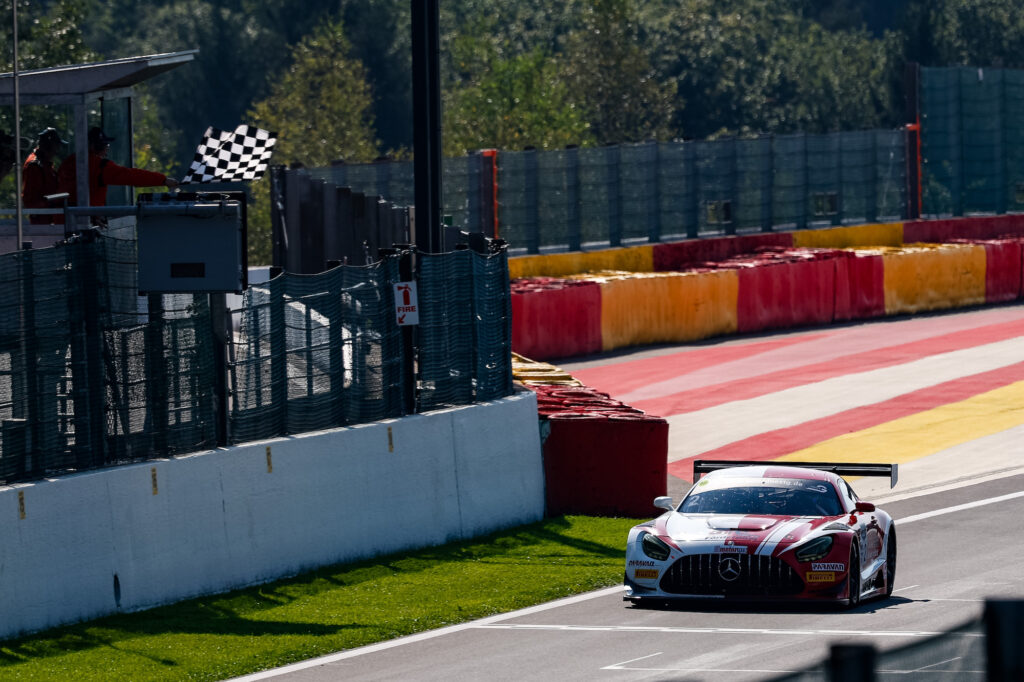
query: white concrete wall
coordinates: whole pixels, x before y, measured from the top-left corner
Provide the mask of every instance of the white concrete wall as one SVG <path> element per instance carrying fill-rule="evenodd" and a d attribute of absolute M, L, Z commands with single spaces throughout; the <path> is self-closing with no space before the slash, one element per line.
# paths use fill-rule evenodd
<path fill-rule="evenodd" d="M 132 611 L 276 579 L 320 566 L 468 538 L 543 518 L 544 486 L 535 393 L 523 391 L 499 401 L 360 426 L 272 440 L 204 453 L 73 475 L 0 489 L 0 638 L 123 611 Z M 119 600 L 115 594 L 115 575 L 120 587 Z"/>

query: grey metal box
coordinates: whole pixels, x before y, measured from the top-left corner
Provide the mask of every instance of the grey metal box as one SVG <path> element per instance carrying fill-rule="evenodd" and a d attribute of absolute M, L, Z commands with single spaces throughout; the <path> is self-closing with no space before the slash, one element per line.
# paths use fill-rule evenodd
<path fill-rule="evenodd" d="M 241 293 L 243 289 L 243 208 L 237 200 L 205 203 L 176 202 L 167 204 L 139 204 L 137 229 L 138 259 L 138 285 L 140 293 Z"/>

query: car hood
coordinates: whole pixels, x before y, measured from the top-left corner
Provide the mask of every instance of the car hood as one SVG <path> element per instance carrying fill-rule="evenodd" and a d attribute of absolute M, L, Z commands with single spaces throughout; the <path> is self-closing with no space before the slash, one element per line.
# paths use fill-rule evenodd
<path fill-rule="evenodd" d="M 703 552 L 742 551 L 744 547 L 748 553 L 760 553 L 786 547 L 803 540 L 828 521 L 831 517 L 805 517 L 750 515 L 683 514 L 676 512 L 671 512 L 657 519 L 656 528 L 658 534 L 669 538 L 684 551 Z"/>

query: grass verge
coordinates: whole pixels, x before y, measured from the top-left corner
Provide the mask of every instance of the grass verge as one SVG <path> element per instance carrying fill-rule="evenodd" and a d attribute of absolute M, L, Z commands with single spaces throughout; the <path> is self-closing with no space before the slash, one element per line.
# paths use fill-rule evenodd
<path fill-rule="evenodd" d="M 191 600 L 138 613 L 113 616 L 0 643 L 0 680 L 219 680 L 368 644 L 517 609 L 619 583 L 623 573 L 626 533 L 636 520 L 570 516 L 550 519 L 479 539 L 323 569 L 286 580 L 216 596 Z"/>

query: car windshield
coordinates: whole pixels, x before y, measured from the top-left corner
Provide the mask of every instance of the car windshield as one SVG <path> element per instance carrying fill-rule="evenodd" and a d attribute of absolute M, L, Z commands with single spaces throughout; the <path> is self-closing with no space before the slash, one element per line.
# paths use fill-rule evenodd
<path fill-rule="evenodd" d="M 720 483 L 698 482 L 682 502 L 678 510 L 683 513 L 743 514 L 801 516 L 832 516 L 842 514 L 839 498 L 831 485 L 822 481 L 787 481 L 782 483 L 769 480 L 765 481 L 732 481 Z"/>

